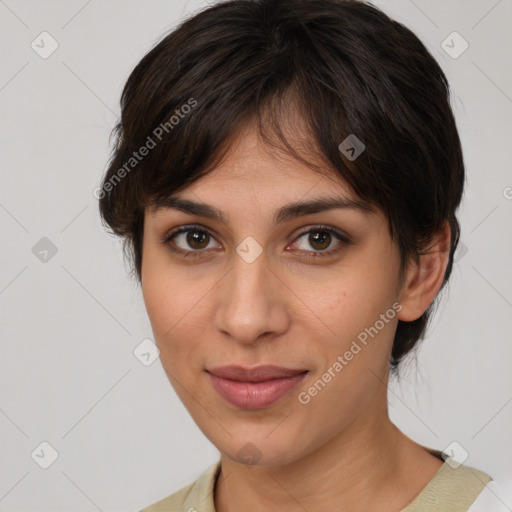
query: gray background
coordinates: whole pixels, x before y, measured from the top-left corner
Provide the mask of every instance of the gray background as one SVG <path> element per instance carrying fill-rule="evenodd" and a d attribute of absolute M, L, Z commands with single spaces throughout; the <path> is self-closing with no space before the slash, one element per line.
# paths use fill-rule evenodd
<path fill-rule="evenodd" d="M 93 190 L 97 187 L 109 156 L 108 136 L 118 117 L 120 92 L 129 73 L 148 49 L 183 16 L 208 3 L 204 1 L 106 1 L 93 0 L 54 1 L 0 0 L 0 107 L 1 111 L 0 204 L 1 249 L 0 254 L 0 511 L 136 511 L 189 483 L 219 457 L 216 449 L 196 427 L 169 384 L 158 359 L 147 367 L 132 353 L 142 340 L 153 336 L 136 282 L 128 280 L 119 242 L 102 231 Z M 463 248 L 458 254 L 452 278 L 416 362 L 412 361 L 400 384 L 391 383 L 389 394 L 391 417 L 402 430 L 420 443 L 442 450 L 455 440 L 469 453 L 465 463 L 488 472 L 503 486 L 501 498 L 512 508 L 512 387 L 511 364 L 512 275 L 511 266 L 512 175 L 510 169 L 512 130 L 512 85 L 510 32 L 512 8 L 511 0 L 454 1 L 394 0 L 375 3 L 418 34 L 448 74 L 467 164 L 468 184 L 460 214 Z M 456 59 L 448 55 L 440 44 L 455 30 L 469 43 L 469 48 Z M 47 30 L 60 46 L 45 60 L 31 48 L 32 40 L 42 46 L 40 33 Z M 39 465 L 51 462 L 51 451 L 40 442 L 47 441 L 59 454 L 46 470 Z M 58 251 L 44 253 L 46 236 Z M 461 40 L 451 40 L 452 52 L 461 50 Z"/>

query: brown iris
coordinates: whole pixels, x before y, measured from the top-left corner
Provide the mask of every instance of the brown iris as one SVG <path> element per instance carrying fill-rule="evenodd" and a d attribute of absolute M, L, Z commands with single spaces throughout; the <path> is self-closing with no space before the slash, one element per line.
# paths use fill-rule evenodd
<path fill-rule="evenodd" d="M 308 238 L 309 243 L 315 248 L 319 250 L 324 249 L 329 246 L 330 240 L 331 235 L 326 231 L 319 230 L 315 231 L 311 231 L 310 235 Z M 316 243 L 322 245 L 321 247 L 315 246 Z"/>
<path fill-rule="evenodd" d="M 187 235 L 187 243 L 192 247 L 196 249 L 201 249 L 205 248 L 208 244 L 209 240 L 209 235 L 206 233 L 198 231 L 189 231 Z M 206 245 L 197 247 L 195 244 L 200 244 L 205 241 L 206 239 Z"/>

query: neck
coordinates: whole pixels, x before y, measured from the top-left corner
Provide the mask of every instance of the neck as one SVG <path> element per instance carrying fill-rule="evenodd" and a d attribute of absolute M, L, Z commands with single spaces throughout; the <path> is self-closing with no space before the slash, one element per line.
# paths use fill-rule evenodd
<path fill-rule="evenodd" d="M 410 502 L 430 480 L 443 463 L 398 430 L 388 418 L 387 408 L 371 418 L 355 421 L 327 443 L 300 459 L 282 466 L 245 466 L 221 455 L 221 472 L 214 492 L 215 512 L 231 512 L 237 510 L 250 510 L 254 512 L 269 512 L 285 510 L 309 511 L 332 510 L 355 511 L 373 509 L 383 512 L 400 510 Z"/>

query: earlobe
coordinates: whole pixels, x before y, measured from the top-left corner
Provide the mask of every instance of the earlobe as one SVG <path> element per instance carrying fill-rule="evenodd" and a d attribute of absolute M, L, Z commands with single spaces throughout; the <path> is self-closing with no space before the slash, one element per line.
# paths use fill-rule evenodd
<path fill-rule="evenodd" d="M 430 247 L 425 254 L 419 256 L 419 260 L 415 262 L 408 268 L 403 288 L 401 292 L 400 301 L 402 308 L 397 316 L 399 320 L 409 322 L 418 319 L 435 299 L 443 283 L 445 272 L 448 264 L 450 251 L 450 240 L 451 232 L 449 223 L 446 222 L 443 229 L 437 234 L 432 242 Z"/>

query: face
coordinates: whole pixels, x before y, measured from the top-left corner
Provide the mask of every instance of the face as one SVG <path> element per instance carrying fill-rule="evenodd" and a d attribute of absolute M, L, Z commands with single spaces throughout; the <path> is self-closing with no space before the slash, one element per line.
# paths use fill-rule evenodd
<path fill-rule="evenodd" d="M 221 164 L 209 174 L 175 195 L 181 199 L 206 204 L 222 213 L 223 220 L 168 207 L 145 212 L 141 289 L 163 366 L 175 390 L 200 429 L 223 454 L 240 462 L 248 456 L 260 465 L 282 465 L 306 456 L 355 427 L 363 428 L 385 413 L 385 389 L 391 348 L 399 309 L 399 252 L 390 237 L 385 216 L 380 211 L 368 212 L 348 207 L 276 217 L 276 212 L 289 204 L 324 199 L 358 199 L 334 173 L 321 176 L 289 156 L 267 149 L 252 130 L 245 134 Z M 271 364 L 296 371 L 308 371 L 297 377 L 279 379 L 279 383 L 241 384 L 214 378 L 207 370 L 234 364 L 248 369 Z M 232 390 L 246 405 L 237 404 L 218 391 L 222 388 Z"/>

